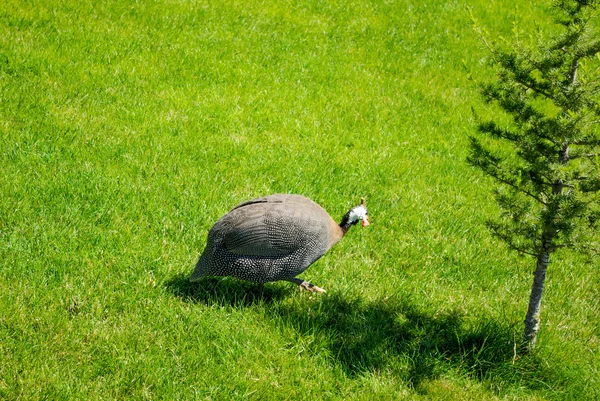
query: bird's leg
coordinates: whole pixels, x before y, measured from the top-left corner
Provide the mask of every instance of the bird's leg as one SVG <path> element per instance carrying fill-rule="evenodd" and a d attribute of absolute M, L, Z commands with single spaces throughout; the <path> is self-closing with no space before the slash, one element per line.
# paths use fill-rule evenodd
<path fill-rule="evenodd" d="M 326 290 L 323 289 L 314 285 L 309 282 L 304 281 L 299 285 L 300 287 L 300 289 L 305 289 L 308 291 L 313 292 L 326 293 Z"/>
<path fill-rule="evenodd" d="M 327 292 L 325 290 L 299 278 L 292 278 L 286 280 L 289 281 L 298 285 L 301 291 L 303 289 L 311 292 L 318 292 L 323 293 Z"/>

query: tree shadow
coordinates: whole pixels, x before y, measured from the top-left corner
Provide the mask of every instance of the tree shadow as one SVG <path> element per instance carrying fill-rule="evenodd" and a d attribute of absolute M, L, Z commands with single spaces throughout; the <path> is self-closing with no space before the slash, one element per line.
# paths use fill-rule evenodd
<path fill-rule="evenodd" d="M 384 370 L 392 372 L 408 383 L 417 391 L 424 391 L 421 385 L 424 381 L 438 378 L 445 372 L 453 371 L 489 384 L 498 391 L 505 387 L 523 386 L 533 389 L 547 389 L 548 381 L 558 382 L 550 377 L 550 372 L 535 355 L 520 358 L 515 352 L 516 327 L 501 324 L 491 319 L 469 323 L 462 314 L 456 311 L 437 313 L 422 310 L 409 300 L 391 299 L 386 298 L 373 302 L 366 302 L 358 298 L 351 299 L 337 295 L 328 295 L 312 301 L 310 309 L 317 312 L 308 313 L 302 302 L 274 305 L 274 316 L 288 326 L 294 327 L 300 335 L 322 336 L 323 341 L 316 341 L 317 345 L 327 343 L 334 360 L 348 376 L 352 377 L 369 372 Z"/>
<path fill-rule="evenodd" d="M 280 286 L 268 284 L 264 286 L 235 279 L 226 277 L 207 277 L 197 282 L 189 282 L 189 276 L 181 274 L 177 274 L 165 283 L 165 287 L 174 295 L 188 302 L 201 303 L 207 305 L 214 305 L 214 304 L 239 307 L 249 306 L 259 303 L 271 303 L 288 295 L 291 290 Z"/>

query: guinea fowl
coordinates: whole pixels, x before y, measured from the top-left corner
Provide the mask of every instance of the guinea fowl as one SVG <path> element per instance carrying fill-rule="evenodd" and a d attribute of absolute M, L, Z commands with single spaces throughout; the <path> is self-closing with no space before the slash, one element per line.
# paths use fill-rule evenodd
<path fill-rule="evenodd" d="M 309 291 L 326 292 L 322 289 L 296 277 L 323 255 L 346 234 L 350 227 L 362 220 L 363 227 L 369 225 L 368 212 L 363 198 L 361 204 L 349 210 L 338 225 L 321 206 L 304 196 L 291 194 L 275 194 L 242 202 L 218 220 L 209 232 L 206 246 L 190 278 L 192 282 L 200 280 L 203 276 L 230 276 L 252 282 L 261 283 L 283 280 L 292 282 Z"/>

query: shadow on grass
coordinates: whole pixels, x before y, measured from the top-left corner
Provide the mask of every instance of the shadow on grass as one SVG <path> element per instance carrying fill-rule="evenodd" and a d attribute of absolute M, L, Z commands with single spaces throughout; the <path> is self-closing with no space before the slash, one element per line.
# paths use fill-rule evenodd
<path fill-rule="evenodd" d="M 392 372 L 408 383 L 417 391 L 423 391 L 421 384 L 427 380 L 435 379 L 448 372 L 467 376 L 486 383 L 497 392 L 507 388 L 522 387 L 533 389 L 548 389 L 548 382 L 554 382 L 553 387 L 559 385 L 535 355 L 520 358 L 515 355 L 515 339 L 519 338 L 517 329 L 489 319 L 469 324 L 459 312 L 435 313 L 424 311 L 409 301 L 386 299 L 376 302 L 366 302 L 360 299 L 348 299 L 342 296 L 330 295 L 311 302 L 310 308 L 303 306 L 303 302 L 276 304 L 274 314 L 279 322 L 295 328 L 302 335 L 322 337 L 335 361 L 349 377 L 369 372 L 383 370 Z"/>
<path fill-rule="evenodd" d="M 193 283 L 189 281 L 189 276 L 178 274 L 165 283 L 166 288 L 176 296 L 190 302 L 202 303 L 208 305 L 216 304 L 240 307 L 248 306 L 259 303 L 270 303 L 289 295 L 291 290 L 269 284 L 262 286 L 256 284 L 230 278 L 213 278 L 207 277 L 198 282 Z"/>
<path fill-rule="evenodd" d="M 481 382 L 497 393 L 524 388 L 534 391 L 558 391 L 565 386 L 564 378 L 552 371 L 535 354 L 523 357 L 515 355 L 515 343 L 520 337 L 520 329 L 491 319 L 474 321 L 455 311 L 441 313 L 428 311 L 408 299 L 386 298 L 376 301 L 367 301 L 342 295 L 321 294 L 311 297 L 298 297 L 290 302 L 278 302 L 293 295 L 294 286 L 289 287 L 270 284 L 263 286 L 229 278 L 207 278 L 195 283 L 190 283 L 187 276 L 177 275 L 164 284 L 174 295 L 190 302 L 241 307 L 263 304 L 270 310 L 274 324 L 293 328 L 299 335 L 318 340 L 306 343 L 326 344 L 334 362 L 351 378 L 370 372 L 389 371 L 410 385 L 418 392 L 426 392 L 423 383 L 440 377 L 446 373 L 466 376 Z M 323 349 L 313 349 L 316 354 Z"/>

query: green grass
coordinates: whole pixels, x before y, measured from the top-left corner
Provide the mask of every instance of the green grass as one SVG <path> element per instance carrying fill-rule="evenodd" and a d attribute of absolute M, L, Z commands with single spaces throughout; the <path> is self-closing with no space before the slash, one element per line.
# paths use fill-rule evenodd
<path fill-rule="evenodd" d="M 596 269 L 568 253 L 559 254 L 549 269 L 538 352 L 525 358 L 513 355 L 526 309 L 533 261 L 516 256 L 491 237 L 481 223 L 495 211 L 489 182 L 465 163 L 468 136 L 475 129 L 470 108 L 480 102 L 462 62 L 481 75 L 489 74 L 485 52 L 472 30 L 465 2 L 310 1 L 10 1 L 0 4 L 0 399 L 134 399 L 543 400 L 594 400 L 599 398 L 600 280 Z M 268 284 L 263 293 L 256 286 L 231 279 L 210 279 L 193 285 L 186 280 L 203 248 L 208 228 L 240 200 L 276 192 L 301 193 L 320 203 L 337 219 L 365 195 L 373 225 L 356 229 L 301 276 L 328 291 L 324 296 L 302 293 L 288 283 Z M 513 19 L 525 28 L 547 24 L 547 6 L 479 1 L 470 4 L 480 23 L 496 34 L 510 36 Z"/>

